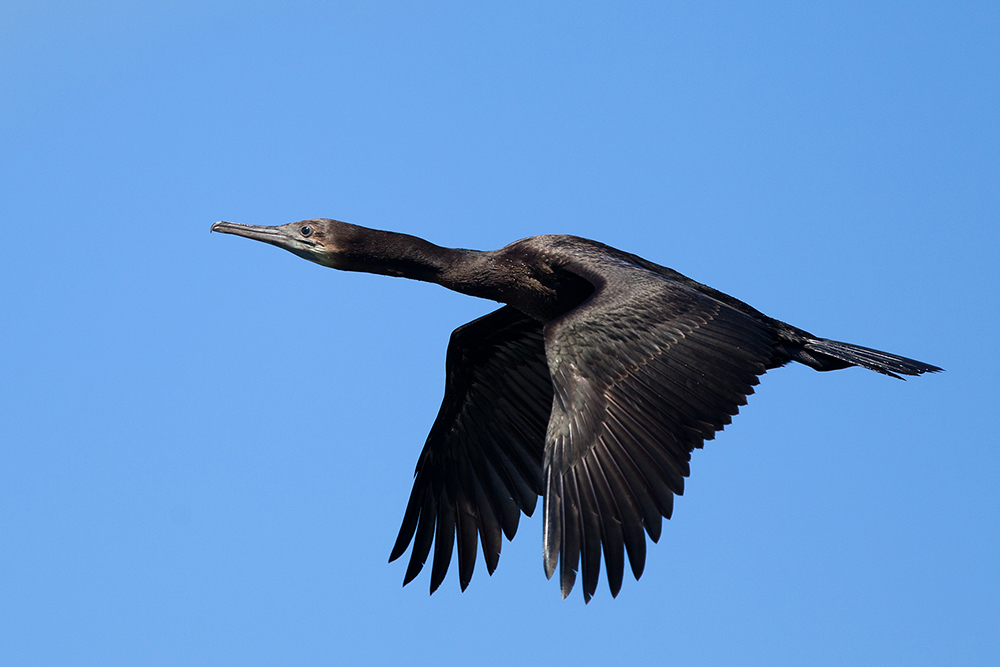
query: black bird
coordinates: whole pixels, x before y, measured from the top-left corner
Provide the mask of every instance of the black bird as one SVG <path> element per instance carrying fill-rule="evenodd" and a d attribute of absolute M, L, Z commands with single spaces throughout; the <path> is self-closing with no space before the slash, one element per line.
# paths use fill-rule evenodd
<path fill-rule="evenodd" d="M 592 240 L 564 235 L 531 236 L 493 252 L 443 248 L 409 235 L 373 230 L 330 219 L 313 219 L 272 227 L 216 222 L 211 229 L 273 244 L 323 266 L 434 282 L 458 292 L 503 303 L 503 307 L 453 331 L 447 352 L 445 397 L 417 463 L 413 488 L 390 562 L 413 546 L 403 585 L 420 573 L 434 543 L 430 588 L 434 592 L 445 577 L 456 541 L 461 589 L 465 590 L 472 576 L 480 539 L 490 575 L 498 565 L 502 532 L 512 540 L 522 511 L 531 516 L 539 493 L 544 497 L 543 557 L 547 578 L 559 565 L 562 596 L 568 596 L 581 569 L 585 601 L 595 594 L 603 552 L 611 595 L 616 596 L 622 584 L 625 551 L 636 580 L 643 574 L 646 532 L 654 543 L 660 537 L 662 517 L 671 518 L 674 495 L 682 494 L 692 451 L 728 424 L 766 371 L 796 361 L 823 372 L 855 365 L 895 377 L 943 370 L 936 366 L 860 346 L 824 339 L 765 315 L 738 300 L 659 265 Z"/>

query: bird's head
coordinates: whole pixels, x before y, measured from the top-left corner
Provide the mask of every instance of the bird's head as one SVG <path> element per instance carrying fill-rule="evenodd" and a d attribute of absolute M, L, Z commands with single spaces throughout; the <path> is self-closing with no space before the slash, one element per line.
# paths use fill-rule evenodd
<path fill-rule="evenodd" d="M 237 235 L 260 241 L 283 248 L 301 257 L 319 264 L 333 268 L 349 268 L 344 265 L 351 246 L 359 228 L 351 224 L 335 220 L 322 218 L 305 220 L 277 226 L 259 226 L 220 221 L 212 225 L 211 231 Z"/>

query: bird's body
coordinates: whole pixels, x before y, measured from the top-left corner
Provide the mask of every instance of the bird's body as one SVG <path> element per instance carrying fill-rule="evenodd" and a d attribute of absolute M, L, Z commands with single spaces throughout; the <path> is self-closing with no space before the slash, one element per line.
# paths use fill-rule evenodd
<path fill-rule="evenodd" d="M 538 495 L 544 496 L 544 557 L 547 576 L 559 566 L 563 596 L 568 594 L 580 569 L 586 601 L 596 589 L 603 554 L 612 595 L 620 591 L 626 551 L 635 578 L 641 575 L 645 558 L 645 531 L 655 543 L 689 472 L 690 453 L 730 422 L 765 371 L 795 360 L 822 371 L 857 365 L 889 375 L 917 375 L 940 368 L 892 354 L 825 339 L 766 316 L 741 301 L 639 257 L 587 239 L 561 235 L 534 236 L 489 252 L 442 248 L 412 236 L 368 229 L 333 220 L 315 219 L 271 228 L 217 222 L 212 229 L 272 243 L 325 266 L 431 281 L 463 293 L 504 303 L 504 307 L 454 331 L 447 351 L 445 399 L 419 458 L 412 493 L 390 561 L 413 545 L 404 585 L 418 574 L 434 546 L 431 592 L 442 582 L 456 547 L 462 589 L 470 582 L 480 541 L 489 573 L 497 567 L 503 534 L 512 539 L 521 513 L 532 514 Z"/>

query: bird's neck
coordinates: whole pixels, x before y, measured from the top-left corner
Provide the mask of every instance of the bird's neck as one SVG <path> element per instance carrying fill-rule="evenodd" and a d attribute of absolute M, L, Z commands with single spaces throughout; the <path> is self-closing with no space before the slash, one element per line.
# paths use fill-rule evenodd
<path fill-rule="evenodd" d="M 338 254 L 337 268 L 412 279 L 439 284 L 449 289 L 473 296 L 497 300 L 497 268 L 491 260 L 492 253 L 473 250 L 440 247 L 425 240 L 405 234 L 356 227 L 357 232 L 346 241 Z"/>

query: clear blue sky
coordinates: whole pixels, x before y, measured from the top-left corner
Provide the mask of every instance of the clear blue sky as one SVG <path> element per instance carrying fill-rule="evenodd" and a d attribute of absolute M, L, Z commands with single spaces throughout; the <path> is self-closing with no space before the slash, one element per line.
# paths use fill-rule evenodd
<path fill-rule="evenodd" d="M 1000 665 L 1000 440 L 996 433 L 1000 284 L 1000 10 L 995 2 L 677 3 L 277 3 L 273 2 L 4 2 L 0 19 L 0 665 L 658 664 L 695 665 Z M 578 588 L 567 602 L 541 569 L 541 518 L 526 519 L 490 578 L 481 561 L 468 592 L 460 594 L 455 570 L 431 598 L 427 573 L 401 589 L 405 561 L 387 564 L 419 453 L 442 396 L 445 349 L 450 331 L 494 306 L 431 285 L 324 269 L 268 246 L 207 231 L 214 220 L 275 224 L 324 216 L 415 234 L 442 245 L 488 249 L 539 233 L 572 233 L 642 254 L 820 335 L 889 350 L 942 366 L 947 373 L 900 382 L 857 369 L 821 375 L 801 366 L 770 372 L 734 424 L 694 457 L 689 485 L 638 583 L 628 580 L 615 601 L 604 584 L 587 607 Z"/>

